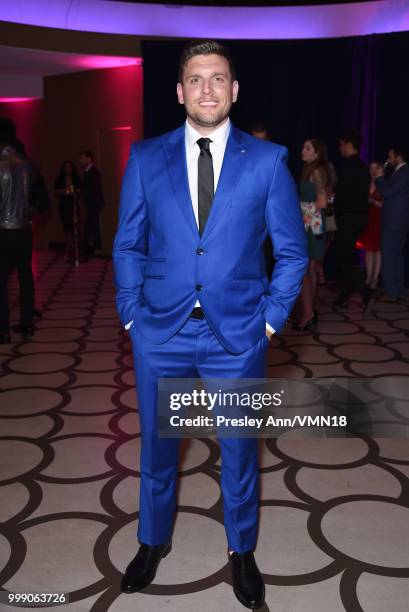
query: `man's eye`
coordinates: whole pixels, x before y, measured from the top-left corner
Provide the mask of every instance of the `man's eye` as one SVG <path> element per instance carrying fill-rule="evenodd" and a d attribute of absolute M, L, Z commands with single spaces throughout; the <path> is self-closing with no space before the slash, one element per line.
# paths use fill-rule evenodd
<path fill-rule="evenodd" d="M 196 78 L 193 78 L 189 81 L 193 84 L 194 84 L 200 81 L 199 80 L 199 79 L 195 77 Z"/>
<path fill-rule="evenodd" d="M 221 76 L 217 76 L 216 78 L 215 76 L 215 80 L 219 82 L 223 82 L 224 80 L 225 79 Z"/>

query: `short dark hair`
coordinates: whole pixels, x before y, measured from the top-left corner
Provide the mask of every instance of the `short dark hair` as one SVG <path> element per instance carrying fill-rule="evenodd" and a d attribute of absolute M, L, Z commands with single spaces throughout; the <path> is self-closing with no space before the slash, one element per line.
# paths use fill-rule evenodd
<path fill-rule="evenodd" d="M 357 130 L 347 130 L 341 135 L 340 140 L 346 143 L 348 143 L 352 144 L 355 149 L 359 151 L 361 144 L 361 136 Z"/>
<path fill-rule="evenodd" d="M 269 129 L 266 123 L 255 123 L 251 125 L 250 129 L 250 133 L 257 132 L 266 132 L 268 135 L 269 133 Z"/>
<path fill-rule="evenodd" d="M 80 156 L 83 155 L 93 160 L 94 160 L 94 157 L 92 151 L 88 150 L 83 150 L 80 152 Z"/>
<path fill-rule="evenodd" d="M 400 156 L 406 163 L 408 160 L 408 153 L 406 148 L 401 145 L 395 145 L 390 147 L 389 146 L 389 151 L 393 151 L 396 156 Z"/>
<path fill-rule="evenodd" d="M 188 43 L 184 48 L 180 57 L 178 79 L 182 84 L 184 69 L 187 63 L 192 57 L 199 55 L 206 55 L 215 54 L 224 57 L 228 62 L 232 80 L 235 80 L 236 76 L 235 66 L 229 51 L 228 48 L 213 40 L 195 40 Z"/>

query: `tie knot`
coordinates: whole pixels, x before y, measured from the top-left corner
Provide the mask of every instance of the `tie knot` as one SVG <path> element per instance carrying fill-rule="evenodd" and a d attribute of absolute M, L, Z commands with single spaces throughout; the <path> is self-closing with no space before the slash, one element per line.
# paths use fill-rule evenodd
<path fill-rule="evenodd" d="M 201 138 L 197 140 L 197 144 L 199 145 L 201 151 L 206 150 L 204 151 L 210 152 L 210 144 L 212 141 L 211 139 L 207 138 Z"/>

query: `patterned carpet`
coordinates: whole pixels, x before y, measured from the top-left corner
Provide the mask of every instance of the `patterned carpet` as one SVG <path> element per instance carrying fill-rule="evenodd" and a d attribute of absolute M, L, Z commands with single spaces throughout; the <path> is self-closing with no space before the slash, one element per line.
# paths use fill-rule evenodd
<path fill-rule="evenodd" d="M 35 252 L 36 302 L 43 314 L 33 340 L 22 342 L 15 334 L 13 344 L 1 345 L 0 408 L 0 521 L 0 584 L 3 590 L 15 592 L 69 592 L 71 604 L 54 608 L 76 612 L 128 612 L 140 610 L 179 612 L 200 608 L 201 612 L 244 610 L 233 595 L 227 557 L 220 491 L 220 456 L 217 440 L 207 439 L 185 441 L 180 469 L 178 509 L 172 552 L 161 564 L 153 584 L 142 593 L 124 596 L 119 589 L 121 573 L 137 549 L 139 465 L 138 454 L 140 443 L 130 341 L 120 328 L 113 301 L 112 268 L 110 260 L 96 259 L 73 270 L 64 263 L 64 256 L 44 252 Z M 266 610 L 277 612 L 407 612 L 409 597 L 409 445 L 407 439 L 361 437 L 341 439 L 260 439 L 262 499 L 256 559 L 266 581 Z M 377 302 L 362 316 L 358 296 L 346 312 L 338 313 L 331 308 L 333 294 L 325 287 L 319 289 L 317 304 L 319 323 L 314 333 L 288 331 L 273 340 L 268 353 L 268 377 L 372 377 L 389 379 L 390 409 L 408 426 L 409 306 Z M 10 288 L 14 305 L 18 288 L 14 278 Z"/>

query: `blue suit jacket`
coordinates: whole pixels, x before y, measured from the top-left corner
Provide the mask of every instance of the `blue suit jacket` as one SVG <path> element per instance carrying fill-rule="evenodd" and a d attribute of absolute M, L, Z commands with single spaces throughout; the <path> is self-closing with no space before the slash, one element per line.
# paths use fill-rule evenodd
<path fill-rule="evenodd" d="M 287 150 L 283 147 L 257 139 L 231 126 L 218 185 L 209 217 L 202 237 L 198 232 L 189 191 L 185 147 L 185 125 L 162 136 L 133 144 L 123 181 L 118 228 L 113 249 L 117 308 L 123 325 L 132 320 L 141 333 L 153 343 L 164 343 L 181 328 L 198 299 L 215 334 L 228 351 L 238 354 L 253 346 L 265 333 L 266 320 L 277 332 L 283 327 L 299 291 L 308 261 L 306 239 L 295 185 L 286 166 Z M 271 237 L 276 261 L 271 282 L 267 278 L 263 253 L 263 244 L 268 230 Z"/>
<path fill-rule="evenodd" d="M 406 164 L 396 171 L 387 179 L 380 177 L 376 179 L 376 185 L 378 190 L 384 199 L 383 205 L 381 210 L 382 228 L 387 230 L 397 228 L 400 230 L 409 226 L 409 164 Z"/>

